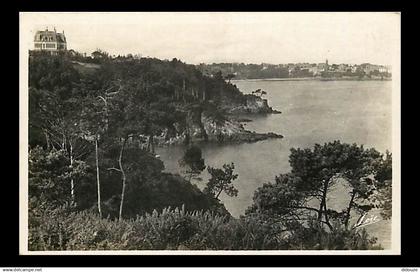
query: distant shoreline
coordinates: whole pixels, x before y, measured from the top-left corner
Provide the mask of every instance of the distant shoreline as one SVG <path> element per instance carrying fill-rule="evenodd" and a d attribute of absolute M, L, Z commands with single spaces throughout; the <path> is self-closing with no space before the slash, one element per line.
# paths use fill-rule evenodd
<path fill-rule="evenodd" d="M 304 77 L 300 78 L 271 78 L 251 79 L 232 79 L 231 82 L 242 81 L 392 81 L 392 78 L 376 79 L 369 78 L 365 79 L 353 78 L 329 78 L 309 77 Z"/>

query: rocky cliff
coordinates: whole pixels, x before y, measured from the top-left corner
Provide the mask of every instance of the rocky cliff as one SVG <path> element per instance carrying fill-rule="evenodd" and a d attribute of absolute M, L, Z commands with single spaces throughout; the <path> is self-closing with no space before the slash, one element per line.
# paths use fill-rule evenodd
<path fill-rule="evenodd" d="M 207 141 L 214 142 L 234 142 L 238 143 L 243 142 L 254 142 L 272 138 L 283 138 L 283 136 L 272 132 L 266 133 L 257 133 L 246 130 L 242 124 L 238 119 L 227 116 L 222 120 L 215 118 L 212 113 L 204 110 L 200 107 L 192 107 L 186 114 L 185 124 L 177 124 L 175 131 L 171 132 L 167 130 L 163 132 L 160 136 L 156 137 L 157 142 L 162 145 L 169 144 L 178 144 L 182 143 Z M 234 108 L 230 107 L 229 113 L 271 113 L 274 111 L 267 105 L 267 100 L 258 98 L 259 99 L 249 99 L 250 102 L 245 105 L 239 106 Z"/>
<path fill-rule="evenodd" d="M 231 104 L 227 103 L 223 105 L 223 107 L 228 113 L 233 114 L 261 114 L 282 113 L 278 111 L 269 106 L 268 103 L 267 99 L 264 99 L 258 96 L 252 95 L 245 95 L 245 99 L 244 103 L 237 103 Z"/>

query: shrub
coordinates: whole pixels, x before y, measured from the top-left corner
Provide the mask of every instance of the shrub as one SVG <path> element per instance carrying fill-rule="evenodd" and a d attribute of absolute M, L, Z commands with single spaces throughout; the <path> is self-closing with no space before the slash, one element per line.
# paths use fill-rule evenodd
<path fill-rule="evenodd" d="M 218 215 L 208 211 L 201 211 L 187 212 L 184 207 L 175 209 L 165 208 L 160 213 L 156 211 L 134 219 L 117 221 L 106 218 L 101 218 L 96 214 L 90 211 L 75 212 L 64 206 L 57 209 L 46 208 L 42 214 L 30 217 L 29 240 L 29 250 L 191 250 L 268 250 L 291 249 L 372 249 L 376 239 L 370 239 L 365 230 L 355 231 L 349 231 L 338 229 L 332 232 L 328 232 L 314 225 L 296 230 L 289 235 L 281 230 L 272 222 L 262 220 L 257 216 L 250 215 L 236 219 L 229 216 Z"/>

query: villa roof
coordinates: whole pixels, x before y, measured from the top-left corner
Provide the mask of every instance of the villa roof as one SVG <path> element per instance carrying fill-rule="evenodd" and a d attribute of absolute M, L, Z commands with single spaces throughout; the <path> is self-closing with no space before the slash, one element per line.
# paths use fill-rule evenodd
<path fill-rule="evenodd" d="M 66 37 L 65 39 L 64 33 L 58 33 L 55 31 L 50 31 L 47 30 L 43 31 L 37 31 L 35 35 L 34 40 L 35 42 L 48 41 L 65 43 L 66 41 Z"/>

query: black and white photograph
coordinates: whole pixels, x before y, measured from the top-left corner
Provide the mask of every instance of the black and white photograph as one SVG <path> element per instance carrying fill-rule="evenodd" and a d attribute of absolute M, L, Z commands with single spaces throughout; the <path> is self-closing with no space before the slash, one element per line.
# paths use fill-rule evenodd
<path fill-rule="evenodd" d="M 234 254 L 285 255 L 354 254 L 401 255 L 400 228 L 400 27 L 401 13 L 397 12 L 19 12 L 19 129 L 20 255 L 123 254 L 151 255 L 168 254 L 195 255 L 205 254 L 218 255 Z"/>

